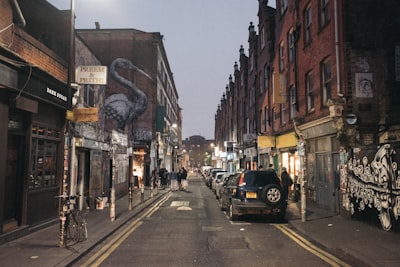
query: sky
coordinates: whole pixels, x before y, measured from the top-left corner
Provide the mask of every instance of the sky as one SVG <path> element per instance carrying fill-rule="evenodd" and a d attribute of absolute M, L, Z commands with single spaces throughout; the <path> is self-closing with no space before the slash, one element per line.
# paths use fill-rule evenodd
<path fill-rule="evenodd" d="M 242 44 L 248 56 L 248 27 L 252 21 L 257 31 L 258 21 L 258 0 L 74 0 L 76 18 L 75 25 L 76 29 L 86 29 L 95 28 L 95 22 L 99 22 L 102 29 L 119 28 L 132 28 L 147 32 L 160 32 L 164 37 L 163 43 L 179 97 L 179 104 L 182 109 L 182 138 L 186 139 L 193 135 L 200 135 L 208 139 L 214 139 L 215 114 L 229 80 L 229 75 L 233 74 L 233 64 L 239 60 L 239 49 Z M 60 10 L 70 9 L 70 0 L 47 0 Z M 275 1 L 269 1 L 269 6 L 275 7 Z"/>

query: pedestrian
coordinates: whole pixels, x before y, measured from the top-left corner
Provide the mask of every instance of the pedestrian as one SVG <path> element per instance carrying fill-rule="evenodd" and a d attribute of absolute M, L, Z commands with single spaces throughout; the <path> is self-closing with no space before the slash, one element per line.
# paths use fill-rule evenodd
<path fill-rule="evenodd" d="M 286 167 L 283 167 L 282 170 L 281 176 L 281 180 L 283 188 L 283 197 L 286 201 L 287 200 L 290 192 L 291 187 L 293 183 L 292 179 L 288 173 Z"/>
<path fill-rule="evenodd" d="M 182 177 L 182 171 L 183 170 L 179 169 L 177 175 L 178 189 L 181 190 L 182 184 L 181 185 Z"/>
<path fill-rule="evenodd" d="M 156 188 L 157 178 L 157 167 L 154 167 L 154 168 L 151 174 L 151 184 L 152 188 Z"/>
<path fill-rule="evenodd" d="M 173 168 L 169 175 L 171 183 L 171 190 L 175 191 L 176 190 L 178 189 L 178 179 L 177 174 Z"/>
<path fill-rule="evenodd" d="M 184 190 L 186 189 L 187 185 L 187 172 L 184 167 L 182 167 L 181 172 L 181 183 Z"/>
<path fill-rule="evenodd" d="M 269 164 L 268 170 L 271 171 L 275 172 L 274 165 L 273 164 Z"/>

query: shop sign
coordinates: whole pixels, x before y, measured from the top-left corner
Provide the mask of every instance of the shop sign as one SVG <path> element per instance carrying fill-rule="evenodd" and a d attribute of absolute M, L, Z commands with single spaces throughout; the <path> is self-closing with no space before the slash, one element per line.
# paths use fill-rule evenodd
<path fill-rule="evenodd" d="M 97 122 L 98 120 L 98 108 L 75 108 L 73 111 L 74 116 L 73 117 L 75 122 Z"/>
<path fill-rule="evenodd" d="M 107 66 L 78 66 L 76 70 L 76 83 L 81 84 L 103 85 L 107 85 Z"/>

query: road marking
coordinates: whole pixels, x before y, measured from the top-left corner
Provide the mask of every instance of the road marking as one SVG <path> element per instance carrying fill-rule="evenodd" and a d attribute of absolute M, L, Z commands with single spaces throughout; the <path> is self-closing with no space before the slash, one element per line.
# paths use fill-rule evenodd
<path fill-rule="evenodd" d="M 316 246 L 285 225 L 282 225 L 274 224 L 274 226 L 287 236 L 297 243 L 299 245 L 305 249 L 318 257 L 324 261 L 332 266 L 345 267 L 350 267 L 352 266 L 348 264 L 333 255 L 322 249 Z"/>
<path fill-rule="evenodd" d="M 122 242 L 126 239 L 143 223 L 142 220 L 146 217 L 150 217 L 155 211 L 159 209 L 159 207 L 169 199 L 172 193 L 169 193 L 160 200 L 152 207 L 141 215 L 130 224 L 126 229 L 127 230 L 122 231 L 115 236 L 110 242 L 105 245 L 96 253 L 80 266 L 84 267 L 89 266 L 93 267 L 98 266 L 116 250 L 120 246 Z"/>

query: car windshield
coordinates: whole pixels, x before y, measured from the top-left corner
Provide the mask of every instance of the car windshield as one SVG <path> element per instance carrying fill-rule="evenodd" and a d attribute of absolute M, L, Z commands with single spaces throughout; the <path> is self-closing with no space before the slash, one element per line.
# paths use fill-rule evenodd
<path fill-rule="evenodd" d="M 262 171 L 250 171 L 252 172 L 248 172 L 245 176 L 245 183 L 250 186 L 261 187 L 259 186 L 264 186 L 271 183 L 277 183 L 278 179 L 275 173 L 274 172 Z"/>

